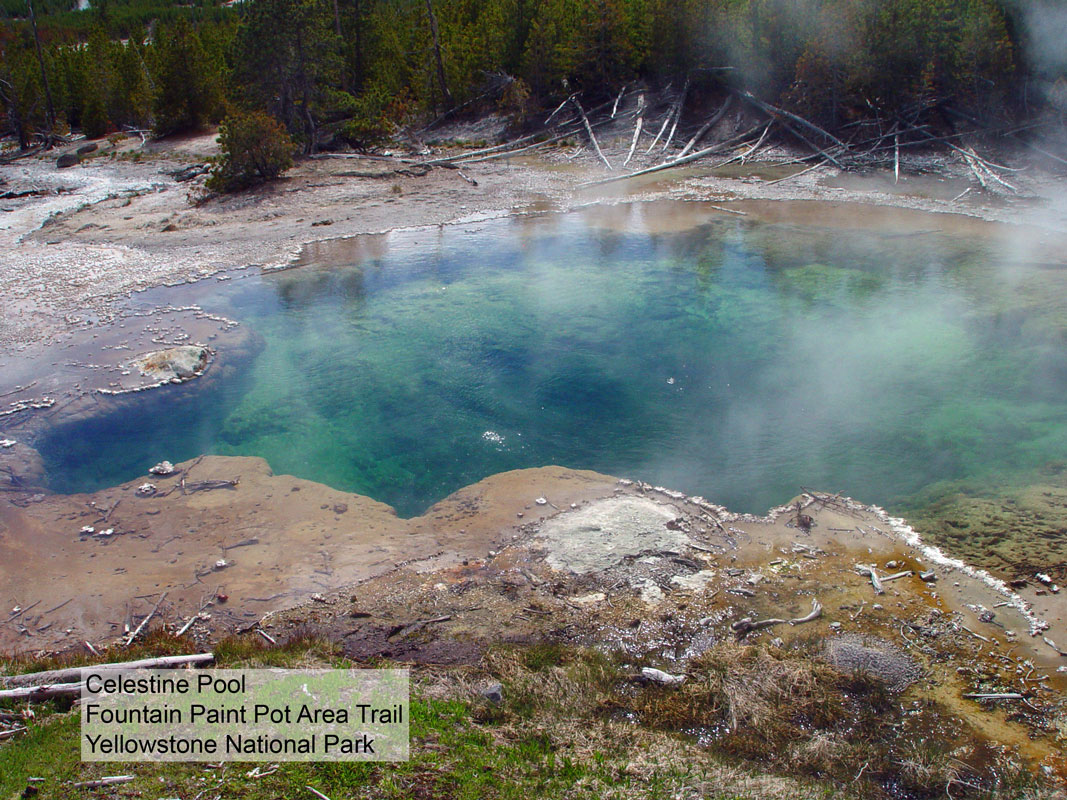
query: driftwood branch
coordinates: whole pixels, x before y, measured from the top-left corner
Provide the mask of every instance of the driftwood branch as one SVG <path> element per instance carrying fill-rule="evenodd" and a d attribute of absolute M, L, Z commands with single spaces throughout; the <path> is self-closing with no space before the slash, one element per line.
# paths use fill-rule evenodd
<path fill-rule="evenodd" d="M 431 619 L 419 620 L 409 624 L 396 626 L 393 631 L 389 634 L 388 638 L 402 638 L 423 628 L 429 625 L 444 622 L 452 619 L 452 615 L 444 615 Z"/>
<path fill-rule="evenodd" d="M 740 636 L 743 636 L 754 631 L 780 624 L 785 624 L 787 621 L 783 619 L 773 618 L 755 621 L 751 618 L 743 618 L 732 623 L 730 627 L 732 631 Z"/>
<path fill-rule="evenodd" d="M 822 615 L 823 606 L 817 600 L 813 598 L 812 603 L 812 611 L 807 615 L 803 617 L 789 620 L 789 625 L 798 625 L 813 621 Z"/>
<path fill-rule="evenodd" d="M 130 646 L 158 610 L 166 598 L 168 593 L 163 592 L 156 604 L 146 617 L 140 623 L 129 635 L 125 643 L 126 648 Z"/>
<path fill-rule="evenodd" d="M 876 594 L 884 594 L 884 588 L 878 575 L 874 568 L 861 565 L 857 567 L 857 571 L 862 575 L 869 576 L 873 587 Z"/>
<path fill-rule="evenodd" d="M 971 693 L 962 695 L 965 699 L 988 700 L 1022 700 L 1026 697 L 1020 693 Z"/>
<path fill-rule="evenodd" d="M 130 775 L 123 775 L 119 776 L 110 776 L 99 779 L 88 781 L 75 783 L 71 785 L 76 788 L 98 788 L 131 782 L 136 779 L 136 776 Z"/>

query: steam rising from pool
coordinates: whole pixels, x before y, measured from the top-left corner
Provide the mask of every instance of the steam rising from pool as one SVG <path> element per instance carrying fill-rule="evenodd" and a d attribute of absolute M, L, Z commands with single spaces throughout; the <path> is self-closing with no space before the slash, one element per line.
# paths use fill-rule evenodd
<path fill-rule="evenodd" d="M 244 371 L 206 386 L 155 393 L 133 411 L 54 429 L 38 442 L 58 491 L 90 490 L 136 477 L 162 458 L 178 461 L 205 452 L 266 457 L 273 469 L 372 496 L 412 515 L 464 485 L 506 469 L 556 464 L 637 478 L 705 496 L 739 511 L 762 512 L 812 485 L 892 507 L 934 483 L 1035 470 L 1067 453 L 1067 278 L 1046 262 L 1007 260 L 994 241 L 943 234 L 837 230 L 710 215 L 698 226 L 667 233 L 602 225 L 597 211 L 411 232 L 319 246 L 298 269 L 228 283 L 203 305 L 255 328 L 267 345 Z"/>

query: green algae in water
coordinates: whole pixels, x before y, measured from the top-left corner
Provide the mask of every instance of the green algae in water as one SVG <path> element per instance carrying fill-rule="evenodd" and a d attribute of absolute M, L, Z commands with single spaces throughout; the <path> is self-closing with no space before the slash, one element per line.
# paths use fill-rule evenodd
<path fill-rule="evenodd" d="M 933 484 L 1026 472 L 1063 457 L 1067 449 L 1067 287 L 1059 272 L 1006 264 L 991 244 L 939 235 L 904 237 L 717 218 L 686 232 L 650 235 L 598 229 L 577 213 L 397 234 L 372 257 L 353 260 L 343 244 L 321 248 L 316 264 L 221 286 L 203 306 L 241 320 L 265 339 L 265 349 L 242 374 L 202 393 L 191 383 L 177 403 L 170 389 L 146 398 L 138 410 L 55 429 L 38 442 L 58 491 L 90 490 L 134 478 L 163 457 L 175 461 L 205 453 L 263 456 L 273 469 L 378 498 L 410 516 L 462 486 L 503 470 L 555 464 L 638 478 L 712 498 L 738 510 L 762 512 L 810 486 L 847 493 L 866 501 L 899 507 Z"/>

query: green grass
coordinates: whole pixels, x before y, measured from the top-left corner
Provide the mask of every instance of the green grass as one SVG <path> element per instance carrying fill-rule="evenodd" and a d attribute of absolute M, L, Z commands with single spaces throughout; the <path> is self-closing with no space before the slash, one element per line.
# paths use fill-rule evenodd
<path fill-rule="evenodd" d="M 59 701 L 36 706 L 29 732 L 0 745 L 0 800 L 21 796 L 29 777 L 41 778 L 40 796 L 61 800 L 86 796 L 225 799 L 313 798 L 309 785 L 333 800 L 352 798 L 383 800 L 537 800 L 541 798 L 760 799 L 877 796 L 875 784 L 854 785 L 852 763 L 869 762 L 872 774 L 880 760 L 907 757 L 906 784 L 939 790 L 963 762 L 947 760 L 939 749 L 917 750 L 888 730 L 889 740 L 853 721 L 841 730 L 842 712 L 834 690 L 858 691 L 855 682 L 794 655 L 786 656 L 755 647 L 719 645 L 692 666 L 705 677 L 687 682 L 681 689 L 636 685 L 626 677 L 634 668 L 599 652 L 552 644 L 491 649 L 478 668 L 413 668 L 408 762 L 287 763 L 267 776 L 256 777 L 271 768 L 267 763 L 81 763 L 79 756 L 80 713 Z M 251 637 L 226 640 L 215 647 L 218 667 L 338 667 L 395 665 L 356 665 L 341 656 L 336 646 L 309 631 L 298 631 L 275 647 Z M 116 774 L 137 775 L 135 782 L 90 792 L 71 783 Z M 710 745 L 698 745 L 687 730 L 710 727 L 733 717 L 729 732 Z M 153 633 L 129 658 L 184 646 L 172 638 Z M 1 664 L 6 672 L 71 664 L 76 658 Z M 505 700 L 498 706 L 480 697 L 477 689 L 490 681 L 501 681 Z M 1014 775 L 1008 797 L 1022 797 L 1033 783 L 1025 769 Z M 844 763 L 847 780 L 833 772 Z"/>
<path fill-rule="evenodd" d="M 79 752 L 80 719 L 78 710 L 60 701 L 38 705 L 28 733 L 0 745 L 0 800 L 20 797 L 30 777 L 41 778 L 39 796 L 58 799 L 88 797 L 220 797 L 254 800 L 312 797 L 309 785 L 331 798 L 517 800 L 544 798 L 671 798 L 689 786 L 701 796 L 725 798 L 724 790 L 739 777 L 749 781 L 748 773 L 721 768 L 705 753 L 685 752 L 681 739 L 610 721 L 601 713 L 600 700 L 619 676 L 615 663 L 602 655 L 549 644 L 522 649 L 500 649 L 487 658 L 487 672 L 472 676 L 471 671 L 413 673 L 410 731 L 411 759 L 403 763 L 288 763 L 266 777 L 249 777 L 251 770 L 268 771 L 269 764 L 227 763 L 217 767 L 199 763 L 81 763 Z M 350 667 L 334 645 L 306 631 L 298 631 L 276 647 L 249 637 L 226 640 L 214 647 L 218 667 Z M 102 653 L 102 660 L 122 660 L 189 649 L 188 644 L 154 633 L 135 649 Z M 78 654 L 39 660 L 6 661 L 0 671 L 11 673 L 84 664 L 90 659 Z M 137 775 L 134 782 L 92 791 L 72 787 L 72 783 L 115 774 Z M 498 706 L 480 698 L 473 687 L 490 677 L 505 683 L 505 702 Z M 730 793 L 730 797 L 823 796 L 822 790 L 808 794 Z"/>
<path fill-rule="evenodd" d="M 456 700 L 418 699 L 411 704 L 412 759 L 397 764 L 353 763 L 293 763 L 266 777 L 257 779 L 246 777 L 255 764 L 229 763 L 215 770 L 191 763 L 80 764 L 78 751 L 79 719 L 77 712 L 48 714 L 24 738 L 0 748 L 0 798 L 16 797 L 25 789 L 29 777 L 44 778 L 42 794 L 50 798 L 78 798 L 90 794 L 68 784 L 114 774 L 137 774 L 137 781 L 111 789 L 111 796 L 124 797 L 148 791 L 163 796 L 191 796 L 206 788 L 205 796 L 249 799 L 312 796 L 305 787 L 311 785 L 332 798 L 380 798 L 387 800 L 416 797 L 434 798 L 524 800 L 528 798 L 634 796 L 665 799 L 674 783 L 667 775 L 640 786 L 611 759 L 602 756 L 583 760 L 555 752 L 560 745 L 548 732 L 521 731 L 502 739 L 493 728 L 474 723 L 471 703 Z"/>

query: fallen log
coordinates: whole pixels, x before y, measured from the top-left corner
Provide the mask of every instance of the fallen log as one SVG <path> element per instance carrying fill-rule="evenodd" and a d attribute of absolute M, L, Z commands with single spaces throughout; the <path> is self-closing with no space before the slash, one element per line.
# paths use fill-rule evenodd
<path fill-rule="evenodd" d="M 762 185 L 767 186 L 776 184 L 808 173 L 824 165 L 827 161 L 823 160 L 805 169 L 771 181 L 766 182 Z"/>
<path fill-rule="evenodd" d="M 674 121 L 671 127 L 669 135 L 663 146 L 663 151 L 666 152 L 669 148 L 675 134 L 683 109 L 689 86 L 689 81 L 687 80 L 684 86 L 678 101 L 675 106 L 675 112 Z"/>
<path fill-rule="evenodd" d="M 459 154 L 424 161 L 412 162 L 432 166 L 438 166 L 448 163 L 471 163 L 505 157 L 556 142 L 568 137 L 575 132 L 562 130 L 581 121 L 577 118 L 564 122 L 554 128 L 561 132 L 548 138 L 541 139 L 549 128 L 549 123 L 553 117 L 578 95 L 574 94 L 563 101 L 545 122 L 544 128 L 540 131 L 503 144 Z M 595 113 L 608 105 L 611 101 L 591 109 L 589 113 Z M 593 124 L 594 128 L 611 121 L 609 119 Z M 517 149 L 516 145 L 525 145 L 528 141 L 533 143 Z"/>
<path fill-rule="evenodd" d="M 570 101 L 574 104 L 578 111 L 587 133 L 599 157 L 605 164 L 609 170 L 613 169 L 610 163 L 603 153 L 596 138 L 588 118 L 580 102 L 576 97 L 572 97 Z"/>
<path fill-rule="evenodd" d="M 547 127 L 553 118 L 570 102 L 572 98 L 576 97 L 577 93 L 571 95 L 561 102 L 551 114 L 546 119 L 543 126 Z"/>
<path fill-rule="evenodd" d="M 830 161 L 840 169 L 844 170 L 845 168 L 837 158 L 826 149 L 821 148 L 786 122 L 778 120 L 784 128 L 810 147 L 819 155 Z"/>
<path fill-rule="evenodd" d="M 152 658 L 121 662 L 116 662 L 17 675 L 0 678 L 0 685 L 9 688 L 81 681 L 82 669 L 107 670 L 166 669 L 206 664 L 214 661 L 213 652 Z"/>
<path fill-rule="evenodd" d="M 756 131 L 761 126 L 757 126 L 731 139 L 679 158 L 654 166 L 623 175 L 614 176 L 580 184 L 582 188 L 601 185 L 651 174 L 693 162 L 742 141 Z M 716 165 L 713 169 L 729 164 L 742 156 L 734 156 L 726 161 Z"/>
<path fill-rule="evenodd" d="M 230 480 L 208 480 L 191 483 L 183 483 L 182 485 L 184 494 L 191 494 L 200 491 L 206 491 L 225 488 L 236 488 L 239 484 L 240 477 Z"/>
<path fill-rule="evenodd" d="M 686 156 L 693 148 L 725 115 L 728 111 L 732 103 L 733 95 L 728 95 L 724 103 L 718 110 L 697 132 L 689 141 L 678 156 L 680 158 Z"/>
<path fill-rule="evenodd" d="M 637 119 L 630 149 L 626 159 L 623 164 L 624 167 L 629 164 L 632 159 L 639 140 L 643 124 L 643 115 Z"/>
<path fill-rule="evenodd" d="M 673 105 L 668 111 L 667 115 L 665 116 L 662 124 L 652 143 L 646 151 L 646 155 L 652 151 L 660 140 L 667 127 L 670 122 L 673 111 Z"/>
<path fill-rule="evenodd" d="M 760 100 L 747 91 L 739 91 L 740 96 L 745 100 L 771 116 L 783 116 L 823 136 L 846 150 L 850 149 L 845 143 L 832 134 L 798 115 Z"/>
<path fill-rule="evenodd" d="M 75 683 L 61 683 L 0 690 L 0 701 L 11 700 L 22 702 L 39 702 L 58 697 L 71 697 L 80 695 L 83 685 L 80 680 Z"/>

